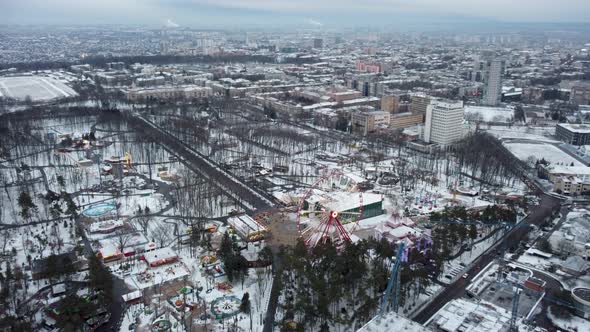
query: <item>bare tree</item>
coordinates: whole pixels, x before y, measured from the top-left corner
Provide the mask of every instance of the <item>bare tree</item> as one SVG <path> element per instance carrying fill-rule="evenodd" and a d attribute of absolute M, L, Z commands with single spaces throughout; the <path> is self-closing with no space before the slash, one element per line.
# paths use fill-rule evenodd
<path fill-rule="evenodd" d="M 121 253 L 124 253 L 124 249 L 126 248 L 133 236 L 131 233 L 129 233 L 125 230 L 122 229 L 117 231 L 116 236 L 116 241 Z"/>
<path fill-rule="evenodd" d="M 143 233 L 143 234 L 147 236 L 147 231 L 152 218 L 151 217 L 149 207 L 146 206 L 143 210 L 140 208 L 137 213 L 137 215 L 135 219 L 139 225 Z"/>
<path fill-rule="evenodd" d="M 174 238 L 174 234 L 170 231 L 170 227 L 167 226 L 159 222 L 158 226 L 153 229 L 152 232 L 153 241 L 160 247 L 164 247 L 165 246 Z"/>
<path fill-rule="evenodd" d="M 0 240 L 2 244 L 2 253 L 4 254 L 6 250 L 6 247 L 10 239 L 10 234 L 8 230 L 6 229 L 0 232 Z"/>

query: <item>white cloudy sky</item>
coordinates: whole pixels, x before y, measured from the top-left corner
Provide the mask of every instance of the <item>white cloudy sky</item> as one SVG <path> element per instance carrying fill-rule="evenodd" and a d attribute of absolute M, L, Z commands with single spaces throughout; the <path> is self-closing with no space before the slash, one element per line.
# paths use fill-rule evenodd
<path fill-rule="evenodd" d="M 442 17 L 458 17 L 481 18 L 514 22 L 590 22 L 590 0 L 396 0 L 0 0 L 0 23 L 140 23 L 157 24 L 171 18 L 182 25 L 208 24 L 217 22 L 223 24 L 225 20 L 236 23 L 254 23 L 263 17 L 274 18 L 283 17 L 285 22 L 312 17 L 321 22 L 332 22 L 356 20 L 360 22 L 380 22 L 394 21 L 398 18 L 417 17 L 425 18 Z"/>

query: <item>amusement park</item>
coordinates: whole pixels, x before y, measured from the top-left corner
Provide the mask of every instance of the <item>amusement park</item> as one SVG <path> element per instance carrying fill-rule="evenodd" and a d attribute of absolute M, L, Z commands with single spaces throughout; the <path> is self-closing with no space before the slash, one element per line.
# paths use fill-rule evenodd
<path fill-rule="evenodd" d="M 87 330 L 152 331 L 251 331 L 355 330 L 390 314 L 418 320 L 431 308 L 433 299 L 484 270 L 480 289 L 503 289 L 505 298 L 511 287 L 498 277 L 523 272 L 505 262 L 520 249 L 504 240 L 525 228 L 540 237 L 540 227 L 530 224 L 526 217 L 539 202 L 522 181 L 498 163 L 484 166 L 465 157 L 459 148 L 431 156 L 386 142 L 326 136 L 314 129 L 289 123 L 246 121 L 240 112 L 228 110 L 210 119 L 206 112 L 193 112 L 200 127 L 187 127 L 178 117 L 181 110 L 171 107 L 159 113 L 81 114 L 67 118 L 24 120 L 51 150 L 21 151 L 20 162 L 0 171 L 12 181 L 5 196 L 23 203 L 1 216 L 17 216 L 27 227 L 12 227 L 7 241 L 21 253 L 14 256 L 11 266 L 30 267 L 33 286 L 18 291 L 26 300 L 27 308 L 50 328 L 83 320 Z M 523 295 L 519 316 L 529 315 L 535 294 Z M 509 305 L 505 300 L 490 296 L 487 300 L 502 308 Z M 481 266 L 481 259 L 493 257 L 495 265 Z M 51 291 L 57 283 L 63 291 Z"/>

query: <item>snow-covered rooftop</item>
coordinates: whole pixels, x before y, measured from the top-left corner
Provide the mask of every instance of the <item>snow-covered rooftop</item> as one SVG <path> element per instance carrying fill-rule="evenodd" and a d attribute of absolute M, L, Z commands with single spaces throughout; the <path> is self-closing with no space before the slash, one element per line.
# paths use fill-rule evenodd
<path fill-rule="evenodd" d="M 90 226 L 90 230 L 92 233 L 97 232 L 106 232 L 114 230 L 115 228 L 122 227 L 124 224 L 123 220 L 119 219 L 115 219 L 117 220 L 108 220 L 97 222 L 92 223 Z"/>
<path fill-rule="evenodd" d="M 573 124 L 565 123 L 561 123 L 557 125 L 559 126 L 570 131 L 577 133 L 590 133 L 590 125 L 582 124 Z"/>
<path fill-rule="evenodd" d="M 338 211 L 348 211 L 360 207 L 361 203 L 361 199 L 359 193 L 351 192 L 333 192 L 326 194 L 323 198 L 319 200 L 322 205 L 331 210 Z M 365 206 L 373 204 L 382 201 L 382 197 L 380 194 L 368 193 L 362 193 L 362 205 Z"/>
<path fill-rule="evenodd" d="M 178 257 L 176 253 L 172 249 L 168 247 L 163 248 L 152 251 L 144 253 L 144 258 L 148 264 L 151 264 L 157 261 L 172 259 Z"/>
<path fill-rule="evenodd" d="M 432 331 L 426 327 L 404 317 L 392 311 L 387 313 L 382 316 L 377 316 L 371 320 L 361 328 L 356 331 L 359 332 L 370 332 L 393 331 L 415 332 L 419 332 Z"/>
<path fill-rule="evenodd" d="M 460 298 L 449 302 L 433 316 L 426 326 L 433 324 L 440 329 L 448 332 L 461 331 L 478 331 L 499 332 L 507 330 L 511 315 L 508 311 L 485 301 L 475 302 L 465 299 Z"/>

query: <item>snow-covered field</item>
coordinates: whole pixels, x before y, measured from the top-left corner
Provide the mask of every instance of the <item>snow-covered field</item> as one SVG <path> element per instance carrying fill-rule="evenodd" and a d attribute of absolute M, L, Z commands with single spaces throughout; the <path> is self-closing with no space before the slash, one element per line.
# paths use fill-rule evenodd
<path fill-rule="evenodd" d="M 469 106 L 465 106 L 464 112 L 466 118 L 471 118 L 485 122 L 503 122 L 507 123 L 512 121 L 513 117 L 513 111 L 505 108 L 491 107 Z"/>
<path fill-rule="evenodd" d="M 542 127 L 520 126 L 498 126 L 484 125 L 479 128 L 498 138 L 506 139 L 510 138 L 519 139 L 529 139 L 544 142 L 560 142 L 553 138 L 555 134 L 555 127 Z M 470 124 L 470 130 L 475 130 L 476 124 Z"/>
<path fill-rule="evenodd" d="M 525 162 L 531 157 L 537 160 L 545 159 L 547 161 L 552 164 L 557 164 L 570 165 L 573 163 L 574 166 L 584 166 L 583 164 L 560 149 L 552 144 L 540 143 L 530 143 L 510 142 L 506 142 L 505 145 L 516 157 Z"/>
<path fill-rule="evenodd" d="M 0 78 L 0 97 L 5 97 L 23 100 L 28 96 L 30 97 L 32 101 L 44 101 L 67 97 L 76 96 L 77 94 L 74 90 L 62 82 L 53 78 L 38 76 L 21 76 L 19 77 L 4 77 Z"/>

